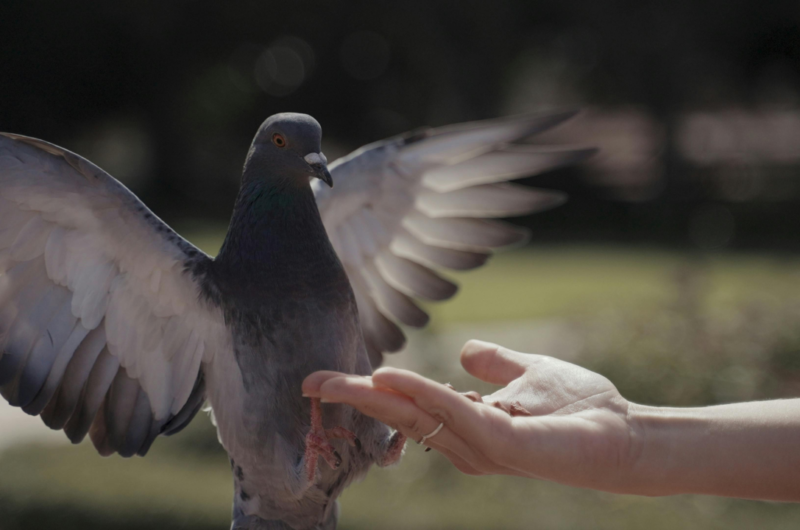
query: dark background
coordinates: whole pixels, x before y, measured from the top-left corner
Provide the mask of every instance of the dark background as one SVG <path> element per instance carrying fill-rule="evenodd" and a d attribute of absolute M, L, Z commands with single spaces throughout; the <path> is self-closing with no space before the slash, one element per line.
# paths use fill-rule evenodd
<path fill-rule="evenodd" d="M 244 154 L 258 125 L 270 114 L 287 110 L 310 113 L 323 124 L 329 159 L 368 142 L 424 125 L 439 125 L 528 111 L 569 108 L 600 109 L 608 118 L 632 111 L 648 124 L 647 169 L 629 168 L 626 183 L 613 182 L 615 167 L 562 170 L 530 181 L 571 191 L 571 203 L 546 215 L 524 220 L 542 241 L 650 242 L 681 247 L 798 249 L 800 147 L 787 146 L 790 156 L 777 160 L 745 142 L 731 146 L 724 161 L 700 166 L 681 153 L 682 124 L 691 113 L 704 112 L 719 116 L 735 110 L 757 121 L 764 116 L 793 115 L 800 100 L 800 4 L 796 2 L 731 1 L 541 2 L 528 1 L 354 2 L 181 1 L 171 2 L 55 2 L 3 0 L 0 21 L 0 129 L 43 138 L 84 154 L 126 182 L 169 222 L 189 218 L 224 223 L 229 215 Z M 579 137 L 581 143 L 601 146 L 611 124 Z M 779 142 L 781 127 L 767 127 L 768 142 Z M 746 136 L 754 127 L 745 123 L 736 129 Z M 625 133 L 635 139 L 639 129 Z"/>

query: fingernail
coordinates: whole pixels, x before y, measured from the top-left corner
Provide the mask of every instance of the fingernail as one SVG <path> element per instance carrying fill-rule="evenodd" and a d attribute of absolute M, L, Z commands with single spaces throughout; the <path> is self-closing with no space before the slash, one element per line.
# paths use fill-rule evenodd
<path fill-rule="evenodd" d="M 302 397 L 306 398 L 311 397 L 308 394 L 304 393 L 302 393 Z"/>
<path fill-rule="evenodd" d="M 324 398 L 320 398 L 320 402 L 323 403 L 330 403 L 332 402 L 328 399 L 323 397 Z"/>

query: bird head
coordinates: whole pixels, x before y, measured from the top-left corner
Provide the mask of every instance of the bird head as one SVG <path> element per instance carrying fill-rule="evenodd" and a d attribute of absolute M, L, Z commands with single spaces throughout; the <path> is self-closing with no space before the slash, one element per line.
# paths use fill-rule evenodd
<path fill-rule="evenodd" d="M 321 151 L 321 140 L 322 132 L 320 124 L 310 115 L 295 113 L 282 113 L 271 116 L 261 125 L 252 143 L 245 167 L 245 172 L 252 166 L 267 169 L 269 174 L 279 175 L 283 178 L 294 179 L 298 182 L 307 183 L 310 177 L 318 178 L 332 187 L 333 181 L 327 167 L 327 159 Z"/>

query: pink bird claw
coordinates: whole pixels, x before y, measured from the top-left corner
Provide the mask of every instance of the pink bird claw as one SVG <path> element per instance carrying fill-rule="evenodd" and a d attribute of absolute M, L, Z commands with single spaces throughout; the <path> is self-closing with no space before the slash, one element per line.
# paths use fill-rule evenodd
<path fill-rule="evenodd" d="M 305 463 L 305 470 L 308 480 L 313 482 L 316 475 L 318 457 L 322 457 L 332 469 L 338 469 L 342 463 L 342 457 L 329 441 L 331 439 L 340 438 L 344 439 L 352 446 L 360 449 L 361 445 L 354 433 L 342 427 L 335 427 L 327 430 L 323 428 L 320 398 L 311 398 L 311 428 L 306 436 Z"/>
<path fill-rule="evenodd" d="M 361 450 L 361 442 L 354 433 L 342 427 L 335 427 L 324 431 L 328 439 L 344 439 L 350 446 Z"/>
<path fill-rule="evenodd" d="M 334 470 L 340 466 L 342 461 L 341 457 L 334 447 L 330 443 L 326 437 L 322 436 L 312 430 L 306 437 L 306 456 L 311 456 L 311 460 L 314 461 L 316 456 L 322 457 Z"/>

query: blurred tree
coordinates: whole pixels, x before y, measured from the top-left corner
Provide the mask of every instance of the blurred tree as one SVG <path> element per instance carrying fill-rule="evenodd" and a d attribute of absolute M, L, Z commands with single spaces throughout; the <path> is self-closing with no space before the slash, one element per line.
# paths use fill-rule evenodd
<path fill-rule="evenodd" d="M 0 20 L 0 128 L 47 139 L 92 156 L 130 184 L 167 219 L 202 215 L 223 222 L 229 214 L 241 165 L 253 132 L 265 117 L 280 110 L 312 113 L 325 126 L 328 155 L 339 155 L 361 144 L 423 125 L 438 125 L 536 108 L 593 105 L 611 108 L 637 105 L 665 126 L 665 186 L 644 215 L 636 205 L 604 203 L 593 187 L 575 183 L 581 172 L 567 171 L 551 182 L 584 194 L 585 198 L 537 222 L 541 237 L 655 240 L 683 244 L 692 243 L 687 231 L 695 210 L 714 197 L 678 155 L 674 145 L 680 112 L 758 105 L 766 101 L 794 105 L 800 90 L 800 10 L 795 1 L 769 2 L 708 0 L 661 2 L 655 0 L 595 2 L 584 0 L 557 3 L 540 1 L 427 1 L 279 2 L 257 1 L 103 2 L 79 0 L 65 4 L 49 0 L 4 0 Z M 767 207 L 743 208 L 734 213 L 738 226 L 760 224 L 779 231 L 784 222 Z M 761 238 L 737 229 L 733 244 L 758 244 Z M 777 243 L 789 245 L 794 237 L 785 232 Z M 136 155 L 123 156 L 127 144 Z"/>

